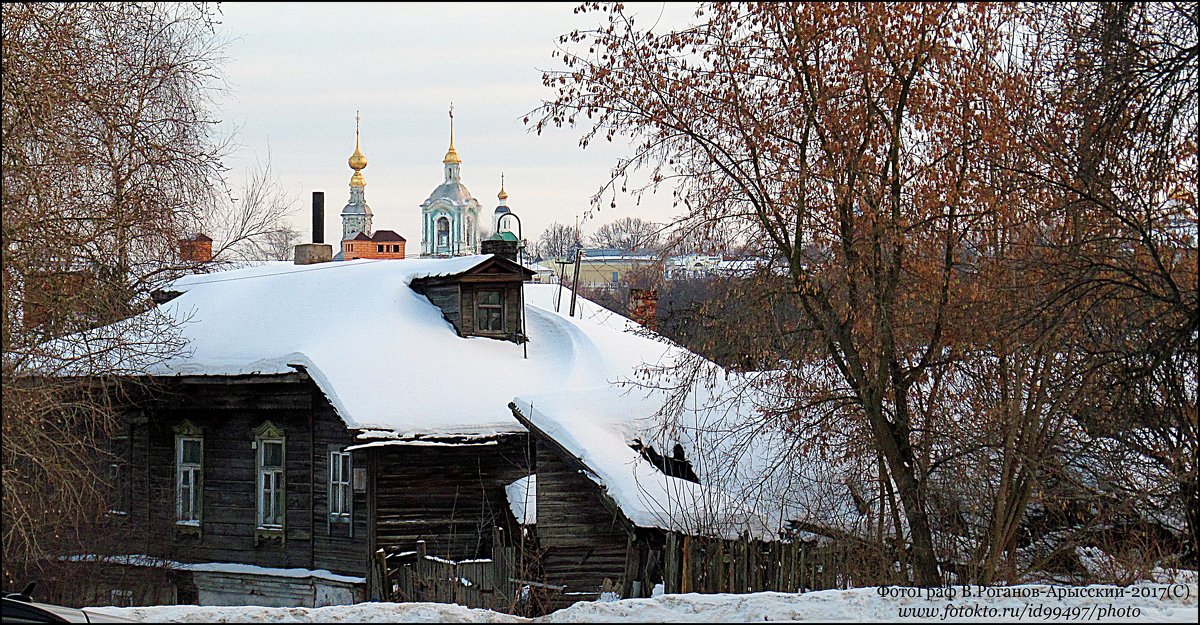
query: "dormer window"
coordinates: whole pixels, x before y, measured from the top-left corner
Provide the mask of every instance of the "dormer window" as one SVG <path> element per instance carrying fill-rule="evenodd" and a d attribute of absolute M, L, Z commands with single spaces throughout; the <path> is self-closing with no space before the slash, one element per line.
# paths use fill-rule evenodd
<path fill-rule="evenodd" d="M 521 343 L 526 341 L 522 319 L 522 282 L 534 276 L 533 272 L 504 257 L 496 255 L 461 273 L 414 279 L 409 285 L 413 290 L 427 297 L 430 303 L 439 308 L 456 333 L 462 336 L 481 336 Z"/>
<path fill-rule="evenodd" d="M 478 332 L 495 333 L 504 332 L 504 291 L 496 289 L 481 289 L 477 291 L 476 306 L 476 328 Z"/>

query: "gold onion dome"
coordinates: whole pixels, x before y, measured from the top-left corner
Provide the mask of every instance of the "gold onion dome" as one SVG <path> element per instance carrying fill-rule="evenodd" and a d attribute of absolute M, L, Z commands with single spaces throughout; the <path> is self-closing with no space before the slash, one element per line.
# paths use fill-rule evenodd
<path fill-rule="evenodd" d="M 356 148 L 353 154 L 349 157 L 348 162 L 349 166 L 357 172 L 367 166 L 367 159 L 361 152 L 356 141 Z"/>
<path fill-rule="evenodd" d="M 365 182 L 361 172 L 367 165 L 367 160 L 360 150 L 359 139 L 359 116 L 356 111 L 356 145 L 355 150 L 348 160 L 349 166 L 355 170 L 350 183 L 353 186 L 365 186 Z"/>
<path fill-rule="evenodd" d="M 505 190 L 503 180 L 503 175 L 502 177 L 502 185 L 500 190 L 497 196 L 499 200 L 506 200 L 509 196 Z"/>

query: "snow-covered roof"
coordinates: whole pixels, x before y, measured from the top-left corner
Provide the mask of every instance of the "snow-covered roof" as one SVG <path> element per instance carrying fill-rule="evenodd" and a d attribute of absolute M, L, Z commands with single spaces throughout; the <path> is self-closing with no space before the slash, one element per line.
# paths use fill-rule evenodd
<path fill-rule="evenodd" d="M 321 389 L 349 428 L 384 431 L 381 435 L 403 438 L 441 435 L 474 436 L 523 431 L 506 406 L 515 395 L 598 385 L 629 376 L 644 362 L 656 362 L 666 350 L 664 344 L 621 331 L 628 321 L 618 317 L 609 328 L 592 320 L 567 318 L 569 291 L 564 292 L 561 314 L 554 312 L 556 285 L 525 285 L 528 359 L 519 344 L 487 338 L 459 336 L 438 308 L 408 286 L 413 279 L 464 273 L 489 259 L 491 254 L 447 259 L 360 260 L 305 265 L 277 262 L 233 271 L 183 277 L 164 289 L 183 293 L 152 312 L 177 320 L 187 352 L 148 366 L 142 372 L 154 376 L 280 374 L 303 368 Z M 578 315 L 608 319 L 594 303 L 580 302 Z"/>
<path fill-rule="evenodd" d="M 666 475 L 629 446 L 630 441 L 645 435 L 643 431 L 652 427 L 649 419 L 666 398 L 661 392 L 639 389 L 626 393 L 606 386 L 589 389 L 520 396 L 515 401 L 516 407 L 534 426 L 561 445 L 588 469 L 584 474 L 603 489 L 633 524 L 643 527 L 654 527 L 694 534 L 717 535 L 732 538 L 747 532 L 759 538 L 772 537 L 776 528 L 770 528 L 763 517 L 721 489 Z"/>
<path fill-rule="evenodd" d="M 519 525 L 533 525 L 537 523 L 536 500 L 536 490 L 537 476 L 535 474 L 520 478 L 507 486 L 505 490 L 510 509 Z"/>
<path fill-rule="evenodd" d="M 524 430 L 507 406 L 512 400 L 527 419 L 582 462 L 589 478 L 602 487 L 636 525 L 711 534 L 773 534 L 796 508 L 781 499 L 784 488 L 795 488 L 794 475 L 777 471 L 778 486 L 761 477 L 796 455 L 776 435 L 757 429 L 757 403 L 749 396 L 729 393 L 732 382 L 709 386 L 691 379 L 675 386 L 687 390 L 689 410 L 665 435 L 658 413 L 670 396 L 645 375 L 699 357 L 654 335 L 632 321 L 583 298 L 577 300 L 575 317 L 569 317 L 571 291 L 558 285 L 524 284 L 528 359 L 521 345 L 482 337 L 460 337 L 435 305 L 408 286 L 415 279 L 464 273 L 490 259 L 490 254 L 446 259 L 368 260 L 302 265 L 280 262 L 232 271 L 180 278 L 166 288 L 183 294 L 147 313 L 175 320 L 188 351 L 141 367 L 138 372 L 154 376 L 282 374 L 304 369 L 324 393 L 348 427 L 359 429 L 366 444 L 375 446 L 422 439 L 488 442 L 490 436 Z M 637 438 L 665 453 L 676 443 L 681 443 L 703 485 L 667 475 L 629 446 Z M 706 439 L 709 432 L 753 433 L 753 445 Z M 721 369 L 705 360 L 703 366 L 722 377 Z"/>

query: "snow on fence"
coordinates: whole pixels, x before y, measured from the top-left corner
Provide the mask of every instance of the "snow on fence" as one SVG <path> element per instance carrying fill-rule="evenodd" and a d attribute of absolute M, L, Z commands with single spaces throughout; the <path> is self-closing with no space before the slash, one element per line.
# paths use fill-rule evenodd
<path fill-rule="evenodd" d="M 693 536 L 670 532 L 667 537 L 663 561 L 664 590 L 668 593 L 746 593 L 765 591 L 800 592 L 848 587 L 853 585 L 849 571 L 849 552 L 846 547 L 835 543 L 819 545 L 796 541 L 763 541 L 746 538 L 734 540 Z"/>

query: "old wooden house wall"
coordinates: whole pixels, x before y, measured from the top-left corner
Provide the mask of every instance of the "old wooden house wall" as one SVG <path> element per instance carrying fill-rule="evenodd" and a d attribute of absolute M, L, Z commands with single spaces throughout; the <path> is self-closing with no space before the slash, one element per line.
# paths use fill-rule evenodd
<path fill-rule="evenodd" d="M 629 539 L 625 520 L 612 512 L 601 500 L 597 485 L 565 462 L 540 439 L 537 445 L 537 532 L 543 553 L 541 562 L 547 584 L 565 587 L 561 594 L 551 598 L 556 609 L 577 601 L 596 599 L 606 578 L 619 585 L 625 572 Z"/>
<path fill-rule="evenodd" d="M 270 567 L 324 569 L 340 574 L 365 576 L 367 561 L 366 493 L 355 493 L 353 502 L 354 534 L 351 538 L 349 528 L 331 528 L 327 522 L 328 446 L 351 444 L 351 435 L 315 385 L 300 375 L 157 379 L 154 390 L 136 412 L 131 428 L 130 461 L 131 510 L 128 521 L 131 544 L 139 542 L 143 553 L 190 562 L 235 562 Z M 268 420 L 284 431 L 286 503 L 284 541 L 256 539 L 257 518 L 255 429 Z M 203 430 L 203 507 L 199 537 L 177 531 L 175 520 L 175 428 L 186 419 Z"/>
<path fill-rule="evenodd" d="M 417 540 L 425 540 L 428 554 L 452 560 L 491 557 L 492 528 L 498 524 L 503 527 L 510 516 L 504 487 L 529 473 L 528 434 L 521 433 L 503 436 L 493 444 L 443 445 L 391 445 L 366 449 L 372 454 L 375 501 L 374 519 L 376 547 L 416 550 Z"/>
<path fill-rule="evenodd" d="M 462 301 L 458 283 L 452 284 L 436 284 L 423 287 L 420 291 L 435 305 L 441 310 L 444 316 L 457 330 L 461 335 L 462 331 L 461 305 Z"/>

